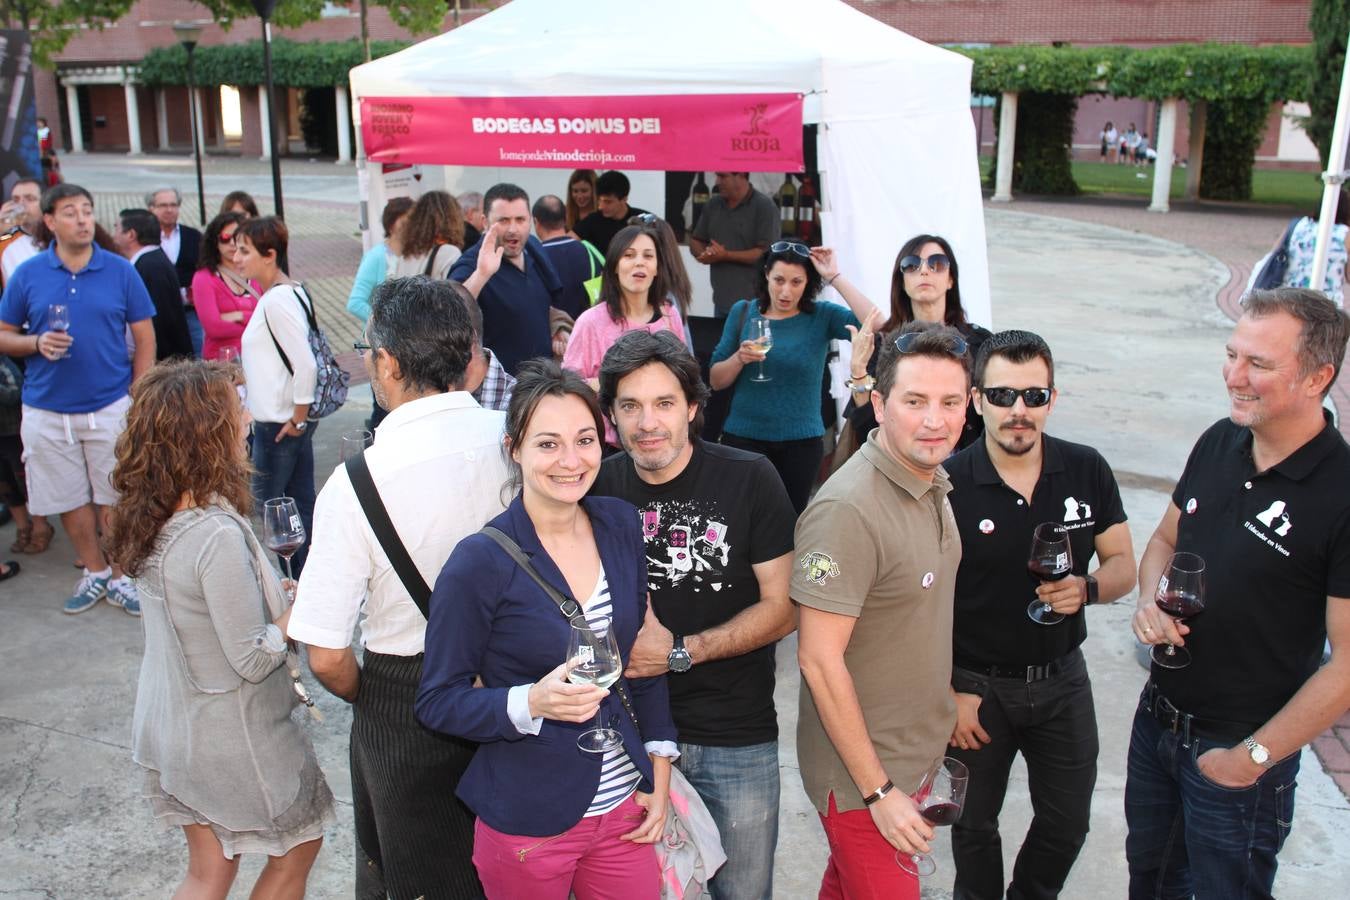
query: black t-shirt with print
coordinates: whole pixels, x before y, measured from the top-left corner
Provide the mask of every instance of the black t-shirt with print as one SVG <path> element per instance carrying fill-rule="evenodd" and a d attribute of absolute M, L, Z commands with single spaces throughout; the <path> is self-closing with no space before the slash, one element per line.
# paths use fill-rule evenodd
<path fill-rule="evenodd" d="M 791 553 L 796 516 L 778 474 L 764 456 L 696 440 L 692 457 L 684 471 L 665 484 L 652 485 L 642 481 L 626 451 L 605 460 L 591 493 L 621 498 L 636 506 L 643 526 L 653 610 L 660 621 L 676 635 L 691 635 L 724 623 L 759 601 L 759 585 L 751 566 Z M 777 721 L 773 698 L 775 679 L 775 645 L 769 645 L 737 657 L 696 663 L 690 671 L 667 675 L 673 716 L 682 741 L 710 746 L 747 746 L 777 739 Z"/>

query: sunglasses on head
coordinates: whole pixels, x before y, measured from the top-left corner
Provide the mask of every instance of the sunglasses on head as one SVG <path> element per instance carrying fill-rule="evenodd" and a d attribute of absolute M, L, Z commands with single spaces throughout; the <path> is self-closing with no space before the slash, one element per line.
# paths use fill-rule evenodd
<path fill-rule="evenodd" d="M 895 338 L 893 342 L 898 351 L 904 355 L 915 351 L 915 346 L 921 338 L 928 337 L 932 332 L 923 331 L 905 332 Z M 963 338 L 957 335 L 940 337 L 943 346 L 939 349 L 947 352 L 956 357 L 965 356 L 968 350 L 968 344 Z"/>
<path fill-rule="evenodd" d="M 904 273 L 909 274 L 917 272 L 924 263 L 933 272 L 939 274 L 945 273 L 950 267 L 950 259 L 945 253 L 935 253 L 925 259 L 917 255 L 909 255 L 902 258 L 899 265 L 900 270 Z"/>
<path fill-rule="evenodd" d="M 659 217 L 651 213 L 642 213 L 628 218 L 627 225 L 654 225 L 660 221 Z"/>
<path fill-rule="evenodd" d="M 772 244 L 769 249 L 771 253 L 775 254 L 789 252 L 801 257 L 808 259 L 810 258 L 810 249 L 803 243 L 791 241 L 779 241 Z"/>
<path fill-rule="evenodd" d="M 1005 408 L 1013 407 L 1019 395 L 1027 408 L 1037 408 L 1045 406 L 1050 402 L 1052 394 L 1051 389 L 1038 387 L 1022 389 L 1006 387 L 987 387 L 979 389 L 983 398 L 996 407 Z"/>
<path fill-rule="evenodd" d="M 218 242 L 222 244 L 233 243 L 235 238 L 235 233 L 229 233 L 221 232 L 218 236 Z"/>

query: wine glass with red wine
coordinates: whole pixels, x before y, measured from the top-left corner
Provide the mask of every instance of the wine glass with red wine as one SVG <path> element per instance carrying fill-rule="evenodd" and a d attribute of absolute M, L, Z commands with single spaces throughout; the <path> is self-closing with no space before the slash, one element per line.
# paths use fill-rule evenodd
<path fill-rule="evenodd" d="M 1060 523 L 1043 523 L 1035 527 L 1028 564 L 1028 569 L 1032 576 L 1043 582 L 1057 581 L 1069 576 L 1073 563 L 1068 530 Z M 1063 621 L 1065 616 L 1037 597 L 1027 608 L 1028 615 L 1033 621 L 1043 625 L 1052 625 Z"/>
<path fill-rule="evenodd" d="M 932 826 L 937 827 L 952 825 L 959 819 L 964 802 L 969 778 L 968 768 L 956 759 L 945 757 L 934 762 L 921 781 L 919 787 L 911 797 L 915 803 L 921 816 Z M 902 851 L 897 854 L 897 862 L 905 871 L 917 876 L 928 876 L 936 873 L 937 865 L 928 854 L 907 854 Z"/>
<path fill-rule="evenodd" d="M 291 559 L 306 540 L 306 532 L 294 499 L 288 496 L 266 500 L 264 504 L 263 516 L 264 540 L 268 548 L 279 555 L 283 559 L 288 580 L 293 580 Z"/>
<path fill-rule="evenodd" d="M 1159 609 L 1179 622 L 1184 619 L 1192 619 L 1204 611 L 1205 603 L 1205 565 L 1203 559 L 1194 553 L 1178 552 L 1172 556 L 1155 592 L 1155 602 Z M 1163 668 L 1176 669 L 1187 667 L 1191 661 L 1191 653 L 1184 647 L 1179 647 L 1169 644 L 1155 645 L 1150 653 L 1153 662 Z"/>

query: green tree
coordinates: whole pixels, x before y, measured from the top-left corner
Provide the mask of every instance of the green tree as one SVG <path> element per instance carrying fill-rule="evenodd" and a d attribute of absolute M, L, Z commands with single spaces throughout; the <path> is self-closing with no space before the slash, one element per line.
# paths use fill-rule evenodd
<path fill-rule="evenodd" d="M 425 34 L 438 31 L 445 17 L 454 6 L 469 5 L 481 5 L 477 2 L 457 4 L 451 0 L 370 0 L 370 6 L 384 6 L 395 23 L 416 34 Z M 324 5 L 323 0 L 278 0 L 271 21 L 279 27 L 293 27 L 318 19 Z M 195 0 L 219 21 L 257 18 L 257 13 L 251 0 Z M 359 0 L 348 0 L 344 5 L 355 6 Z"/>
<path fill-rule="evenodd" d="M 1312 0 L 1309 29 L 1314 37 L 1314 58 L 1308 93 L 1310 115 L 1305 127 L 1310 137 L 1317 146 L 1325 168 L 1332 168 L 1328 156 L 1345 60 L 1347 37 L 1350 32 L 1350 0 Z"/>
<path fill-rule="evenodd" d="M 0 0 L 0 13 L 7 28 L 27 30 L 33 35 L 33 60 L 39 66 L 49 66 L 52 59 L 77 33 L 80 26 L 100 29 L 124 16 L 129 10 L 135 0 Z"/>

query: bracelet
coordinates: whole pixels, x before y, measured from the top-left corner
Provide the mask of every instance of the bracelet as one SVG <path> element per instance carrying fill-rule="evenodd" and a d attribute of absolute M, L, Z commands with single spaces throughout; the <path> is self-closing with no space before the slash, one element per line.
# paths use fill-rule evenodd
<path fill-rule="evenodd" d="M 835 280 L 842 275 L 842 272 L 838 272 L 828 280 L 825 283 L 826 286 L 832 286 Z"/>
<path fill-rule="evenodd" d="M 40 339 L 41 335 L 34 335 L 35 340 L 34 353 L 41 354 L 40 345 Z"/>
<path fill-rule="evenodd" d="M 863 801 L 866 806 L 870 806 L 881 800 L 891 791 L 895 788 L 893 781 L 888 780 L 885 784 L 878 788 L 871 794 L 863 798 Z"/>

